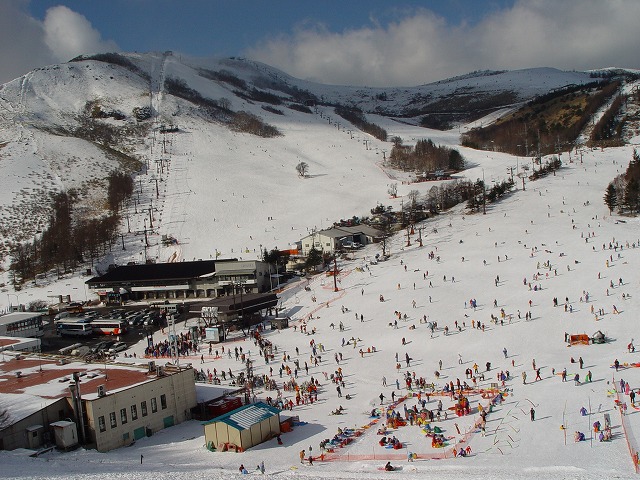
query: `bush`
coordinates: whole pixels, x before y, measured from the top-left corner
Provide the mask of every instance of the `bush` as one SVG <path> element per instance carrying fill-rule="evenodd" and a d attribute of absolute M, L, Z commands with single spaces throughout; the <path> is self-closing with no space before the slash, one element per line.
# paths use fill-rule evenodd
<path fill-rule="evenodd" d="M 132 113 L 134 117 L 138 121 L 143 121 L 151 118 L 152 116 L 152 111 L 151 107 L 147 106 L 143 106 L 145 107 L 134 107 L 132 111 Z"/>

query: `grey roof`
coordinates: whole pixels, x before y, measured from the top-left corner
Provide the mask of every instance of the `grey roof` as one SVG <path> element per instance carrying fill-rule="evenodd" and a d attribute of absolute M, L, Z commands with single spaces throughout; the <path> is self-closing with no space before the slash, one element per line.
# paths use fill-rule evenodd
<path fill-rule="evenodd" d="M 383 232 L 368 225 L 364 224 L 359 224 L 361 225 L 335 227 L 317 232 L 316 234 L 332 238 L 338 238 L 360 234 L 372 237 L 377 237 L 382 236 Z M 313 237 L 313 234 L 307 236 L 303 238 Z"/>
<path fill-rule="evenodd" d="M 15 322 L 16 321 L 24 320 L 34 318 L 40 317 L 44 314 L 37 312 L 15 312 L 4 315 L 0 316 L 0 324 L 3 325 Z"/>

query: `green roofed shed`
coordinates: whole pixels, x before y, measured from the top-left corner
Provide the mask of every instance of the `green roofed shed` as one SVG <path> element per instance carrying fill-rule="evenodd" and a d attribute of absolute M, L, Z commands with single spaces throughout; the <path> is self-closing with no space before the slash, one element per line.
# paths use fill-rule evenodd
<path fill-rule="evenodd" d="M 258 402 L 240 407 L 204 423 L 204 431 L 206 444 L 209 449 L 214 448 L 221 451 L 229 450 L 236 451 L 243 451 L 272 438 L 280 433 L 280 410 L 262 402 Z"/>

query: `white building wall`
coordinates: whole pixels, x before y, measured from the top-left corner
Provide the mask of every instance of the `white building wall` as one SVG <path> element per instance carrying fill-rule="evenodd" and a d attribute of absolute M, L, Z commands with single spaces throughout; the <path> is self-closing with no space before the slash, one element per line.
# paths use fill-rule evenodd
<path fill-rule="evenodd" d="M 136 432 L 142 429 L 157 432 L 170 424 L 178 424 L 190 418 L 190 409 L 197 405 L 193 368 L 188 368 L 178 372 L 171 372 L 142 384 L 111 393 L 107 390 L 106 396 L 84 401 L 90 438 L 98 451 L 104 452 L 130 444 L 134 441 Z M 115 426 L 111 425 L 110 414 L 115 413 Z M 101 431 L 100 416 L 104 417 L 104 431 Z M 126 423 L 123 423 L 122 409 L 126 410 Z M 132 406 L 136 408 L 137 418 L 133 419 Z M 155 399 L 157 410 L 153 412 L 152 399 Z M 143 402 L 146 402 L 146 415 L 143 415 Z M 167 405 L 163 407 L 162 398 L 163 394 Z M 167 420 L 173 416 L 171 423 Z"/>

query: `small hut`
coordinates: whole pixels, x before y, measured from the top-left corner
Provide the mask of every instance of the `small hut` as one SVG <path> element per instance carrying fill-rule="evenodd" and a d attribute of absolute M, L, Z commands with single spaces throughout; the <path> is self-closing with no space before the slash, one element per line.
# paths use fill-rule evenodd
<path fill-rule="evenodd" d="M 77 427 L 75 423 L 70 421 L 61 420 L 50 424 L 54 430 L 55 442 L 57 448 L 65 451 L 73 449 L 79 446 L 78 440 Z"/>
<path fill-rule="evenodd" d="M 271 320 L 271 329 L 274 330 L 279 330 L 288 328 L 290 319 L 289 317 L 276 317 Z"/>
<path fill-rule="evenodd" d="M 604 334 L 599 330 L 593 334 L 592 337 L 592 343 L 595 344 L 602 344 L 606 342 L 606 338 Z"/>
<path fill-rule="evenodd" d="M 216 449 L 222 451 L 243 451 L 272 438 L 280 434 L 280 411 L 276 408 L 261 402 L 243 406 L 213 419 L 203 424 L 206 444 L 209 449 Z"/>

